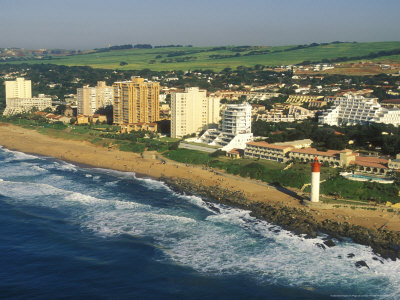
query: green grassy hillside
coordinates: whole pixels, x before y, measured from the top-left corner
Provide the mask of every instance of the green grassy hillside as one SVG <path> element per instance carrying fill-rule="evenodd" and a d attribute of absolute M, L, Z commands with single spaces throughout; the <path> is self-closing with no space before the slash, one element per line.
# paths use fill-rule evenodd
<path fill-rule="evenodd" d="M 246 66 L 251 67 L 259 64 L 267 66 L 274 66 L 286 64 L 296 64 L 305 61 L 320 61 L 324 59 L 332 59 L 340 57 L 350 57 L 363 56 L 381 51 L 388 51 L 400 48 L 400 42 L 375 42 L 373 43 L 334 43 L 302 48 L 295 46 L 269 47 L 252 47 L 248 48 L 232 47 L 179 47 L 144 49 L 112 50 L 112 51 L 60 57 L 54 57 L 50 60 L 32 60 L 17 61 L 11 63 L 48 63 L 71 66 L 90 66 L 96 68 L 103 68 L 128 70 L 148 68 L 155 71 L 209 69 L 218 71 L 228 67 L 233 68 L 240 66 Z M 400 61 L 399 55 L 381 56 L 380 60 L 387 60 L 393 57 L 393 61 Z M 121 66 L 121 62 L 127 63 Z"/>

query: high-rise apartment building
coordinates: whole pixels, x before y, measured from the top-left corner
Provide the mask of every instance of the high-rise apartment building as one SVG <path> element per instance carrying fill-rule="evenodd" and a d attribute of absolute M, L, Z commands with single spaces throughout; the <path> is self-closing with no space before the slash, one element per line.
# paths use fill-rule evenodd
<path fill-rule="evenodd" d="M 171 96 L 171 137 L 176 138 L 180 138 L 186 135 L 198 132 L 207 128 L 212 124 L 218 125 L 219 119 L 220 101 L 218 97 L 207 97 L 205 90 L 201 90 L 197 87 L 189 87 L 191 88 L 186 88 L 184 92 L 174 93 Z"/>
<path fill-rule="evenodd" d="M 111 86 L 107 86 L 104 81 L 99 81 L 95 87 L 86 86 L 77 89 L 78 114 L 79 115 L 94 115 L 95 111 L 102 107 L 109 106 L 107 105 L 112 105 L 113 101 L 113 89 Z"/>
<path fill-rule="evenodd" d="M 143 78 L 133 77 L 132 76 L 131 81 L 117 82 L 113 83 L 114 99 L 114 123 L 120 125 L 124 124 L 149 123 L 159 121 L 159 92 L 160 88 L 158 82 L 145 81 Z"/>
<path fill-rule="evenodd" d="M 18 78 L 14 81 L 5 81 L 6 91 L 6 99 L 15 98 L 32 98 L 31 80 L 26 80 L 23 78 Z"/>

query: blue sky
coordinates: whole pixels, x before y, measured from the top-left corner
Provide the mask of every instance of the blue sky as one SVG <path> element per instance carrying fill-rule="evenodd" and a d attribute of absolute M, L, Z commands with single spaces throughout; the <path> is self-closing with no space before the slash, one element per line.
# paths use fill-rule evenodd
<path fill-rule="evenodd" d="M 240 45 L 285 45 L 337 41 L 400 41 L 400 0 L 240 0 L 204 0 L 198 1 L 186 0 L 79 0 L 0 0 L 0 47 L 49 48 L 87 49 L 104 47 L 109 43 L 113 45 L 124 44 L 150 43 L 154 45 L 175 44 L 191 44 L 197 46 Z"/>

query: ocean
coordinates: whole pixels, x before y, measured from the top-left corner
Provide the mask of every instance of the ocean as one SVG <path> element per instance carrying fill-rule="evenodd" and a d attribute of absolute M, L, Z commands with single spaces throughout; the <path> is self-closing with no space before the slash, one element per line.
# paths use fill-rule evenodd
<path fill-rule="evenodd" d="M 319 299 L 340 298 L 350 295 L 370 299 L 400 299 L 400 262 L 387 260 L 375 255 L 369 247 L 356 244 L 348 240 L 334 240 L 336 247 L 321 247 L 327 237 L 322 235 L 314 239 L 297 236 L 274 225 L 251 217 L 248 211 L 208 202 L 198 197 L 176 193 L 163 183 L 149 178 L 141 178 L 131 173 L 79 166 L 51 158 L 35 156 L 0 148 L 0 299 Z M 368 266 L 356 267 L 356 261 L 365 261 Z"/>

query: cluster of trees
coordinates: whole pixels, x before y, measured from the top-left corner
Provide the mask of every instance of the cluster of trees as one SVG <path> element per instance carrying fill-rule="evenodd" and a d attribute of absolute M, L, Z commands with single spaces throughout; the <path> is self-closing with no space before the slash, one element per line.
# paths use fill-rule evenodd
<path fill-rule="evenodd" d="M 393 49 L 393 50 L 374 52 L 372 52 L 366 55 L 361 56 L 357 56 L 347 57 L 346 56 L 329 59 L 323 59 L 319 61 L 304 61 L 300 63 L 296 65 L 306 65 L 322 63 L 335 63 L 349 61 L 353 60 L 372 59 L 380 57 L 395 55 L 399 55 L 400 53 L 400 49 Z"/>
<path fill-rule="evenodd" d="M 151 44 L 136 44 L 134 45 L 130 44 L 127 44 L 123 45 L 116 45 L 105 48 L 99 48 L 93 49 L 97 52 L 107 52 L 113 50 L 119 50 L 134 49 L 132 48 L 139 49 L 151 49 L 153 48 Z"/>
<path fill-rule="evenodd" d="M 192 61 L 197 59 L 197 57 L 193 56 L 185 56 L 187 57 L 182 57 L 166 59 L 159 61 L 162 63 L 177 63 L 181 62 Z"/>
<path fill-rule="evenodd" d="M 170 44 L 172 45 L 162 45 L 154 46 L 154 48 L 163 48 L 178 47 L 183 47 L 183 45 L 176 45 Z"/>
<path fill-rule="evenodd" d="M 118 45 L 112 46 L 105 48 L 99 48 L 93 49 L 97 52 L 107 52 L 113 50 L 121 50 L 132 49 L 133 47 L 133 45 L 131 44 L 127 44 L 123 45 Z"/>
<path fill-rule="evenodd" d="M 239 53 L 235 53 L 237 54 L 229 55 L 220 55 L 216 54 L 212 55 L 209 55 L 209 58 L 214 59 L 223 59 L 236 57 L 240 57 L 242 55 Z"/>

